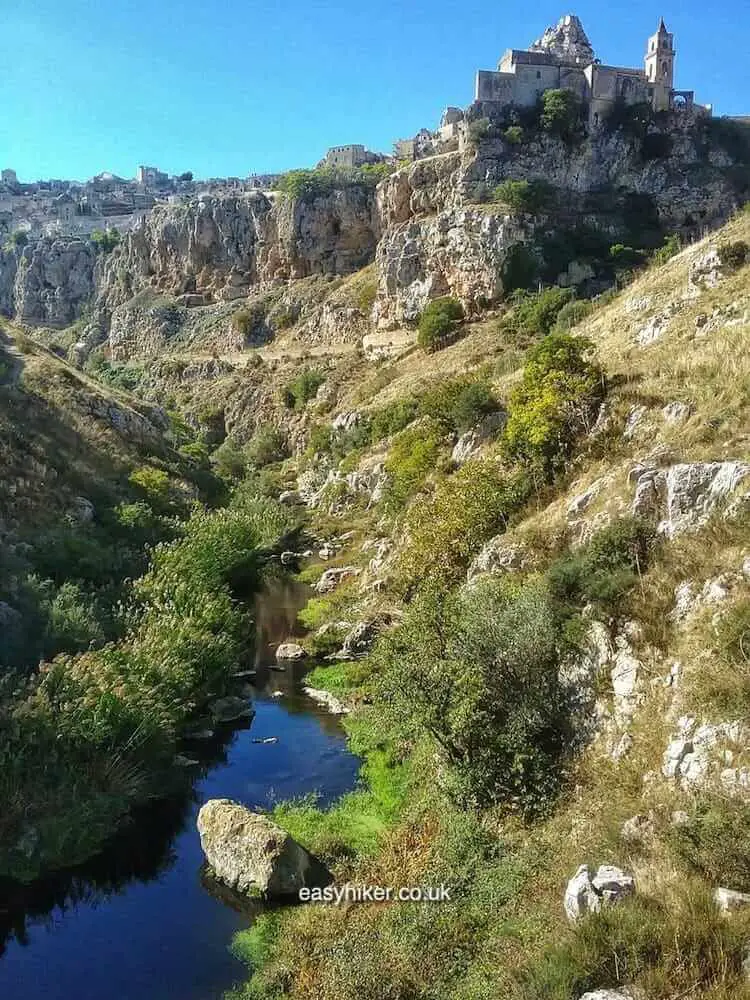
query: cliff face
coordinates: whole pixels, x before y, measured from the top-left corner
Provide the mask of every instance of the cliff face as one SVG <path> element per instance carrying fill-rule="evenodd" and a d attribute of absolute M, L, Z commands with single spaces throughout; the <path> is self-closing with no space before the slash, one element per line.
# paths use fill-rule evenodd
<path fill-rule="evenodd" d="M 95 292 L 96 252 L 91 242 L 75 238 L 42 239 L 23 247 L 0 253 L 0 312 L 30 325 L 65 327 L 77 319 Z"/>
<path fill-rule="evenodd" d="M 176 296 L 201 296 L 201 300 L 186 300 L 189 306 L 203 301 L 230 300 L 246 296 L 250 288 L 260 283 L 301 278 L 317 274 L 345 275 L 362 267 L 372 259 L 377 241 L 377 218 L 373 193 L 362 187 L 349 187 L 310 199 L 268 198 L 260 192 L 229 198 L 209 198 L 184 205 L 158 207 L 109 257 L 103 273 L 99 301 L 104 308 L 111 311 L 147 285 Z"/>
<path fill-rule="evenodd" d="M 545 256 L 544 244 L 551 234 L 589 227 L 611 241 L 630 243 L 646 231 L 695 233 L 724 221 L 747 195 L 748 171 L 709 125 L 675 116 L 641 135 L 603 129 L 573 143 L 537 132 L 516 143 L 506 140 L 500 127 L 492 127 L 477 147 L 415 163 L 391 175 L 379 186 L 378 205 L 382 235 L 377 252 L 379 286 L 374 318 L 385 329 L 415 320 L 430 298 L 449 294 L 461 300 L 470 314 L 502 295 L 506 262 L 510 248 L 523 242 L 543 268 L 554 266 Z M 487 202 L 492 189 L 506 180 L 540 181 L 549 186 L 551 202 L 532 216 Z"/>

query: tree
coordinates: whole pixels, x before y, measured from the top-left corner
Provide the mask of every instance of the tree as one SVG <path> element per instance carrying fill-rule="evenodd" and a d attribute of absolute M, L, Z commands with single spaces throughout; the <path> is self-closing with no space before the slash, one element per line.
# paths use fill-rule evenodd
<path fill-rule="evenodd" d="M 411 605 L 402 625 L 385 639 L 375 653 L 383 698 L 397 732 L 412 738 L 426 735 L 434 741 L 445 764 L 445 778 L 449 791 L 463 805 L 484 806 L 497 803 L 531 816 L 550 807 L 560 783 L 562 760 L 569 733 L 568 714 L 557 668 L 561 655 L 561 633 L 553 606 L 542 582 L 515 584 L 490 577 L 460 596 L 448 596 L 438 587 L 428 587 Z"/>
<path fill-rule="evenodd" d="M 570 91 L 561 89 L 552 89 L 544 92 L 541 99 L 540 125 L 543 130 L 566 140 L 571 139 L 579 128 L 581 117 L 581 103 L 578 97 Z"/>
<path fill-rule="evenodd" d="M 425 308 L 420 316 L 418 334 L 418 344 L 426 350 L 433 350 L 440 346 L 455 329 L 464 316 L 464 311 L 460 302 L 453 297 L 444 297 L 431 301 Z"/>
<path fill-rule="evenodd" d="M 181 182 L 192 182 L 194 178 L 192 171 L 187 171 L 180 174 L 177 179 Z"/>

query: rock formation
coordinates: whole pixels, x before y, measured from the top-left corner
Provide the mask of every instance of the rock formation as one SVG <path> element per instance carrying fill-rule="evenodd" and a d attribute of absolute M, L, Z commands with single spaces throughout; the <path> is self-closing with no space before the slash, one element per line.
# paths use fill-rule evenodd
<path fill-rule="evenodd" d="M 199 813 L 197 823 L 202 848 L 211 869 L 216 878 L 238 892 L 250 895 L 259 895 L 269 899 L 296 897 L 301 888 L 323 887 L 332 883 L 332 877 L 323 864 L 266 816 L 256 813 L 237 803 L 224 799 L 213 799 L 204 804 Z"/>

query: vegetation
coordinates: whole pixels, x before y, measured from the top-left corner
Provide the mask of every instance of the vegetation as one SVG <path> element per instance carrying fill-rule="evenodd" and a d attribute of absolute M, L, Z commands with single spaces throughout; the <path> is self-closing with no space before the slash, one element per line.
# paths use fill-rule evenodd
<path fill-rule="evenodd" d="M 592 345 L 584 339 L 561 333 L 552 333 L 528 352 L 521 381 L 511 394 L 508 419 L 505 431 L 505 445 L 508 456 L 539 467 L 549 476 L 569 454 L 577 435 L 589 427 L 604 393 L 604 382 L 601 368 L 587 358 Z"/>
<path fill-rule="evenodd" d="M 394 439 L 385 466 L 388 479 L 384 500 L 386 508 L 392 511 L 399 511 L 410 497 L 419 490 L 424 483 L 427 476 L 436 466 L 443 434 L 441 429 L 437 423 L 427 419 L 414 426 L 403 431 Z"/>
<path fill-rule="evenodd" d="M 313 169 L 302 169 L 289 171 L 281 176 L 278 183 L 278 191 L 290 197 L 306 200 L 325 195 L 342 188 L 353 187 L 361 187 L 372 189 L 394 169 L 389 163 L 375 163 L 353 168 L 323 166 Z"/>
<path fill-rule="evenodd" d="M 554 286 L 534 293 L 519 289 L 508 299 L 511 310 L 503 318 L 500 324 L 501 333 L 509 333 L 521 343 L 527 343 L 549 334 L 555 325 L 558 316 L 564 308 L 572 304 L 575 292 L 571 289 Z"/>
<path fill-rule="evenodd" d="M 61 655 L 32 677 L 21 693 L 1 703 L 0 786 L 6 806 L 0 824 L 0 873 L 24 879 L 43 869 L 70 864 L 89 856 L 122 820 L 133 805 L 168 790 L 177 733 L 209 696 L 222 690 L 253 634 L 243 603 L 253 595 L 260 581 L 259 547 L 276 539 L 285 526 L 284 515 L 267 501 L 244 498 L 235 507 L 214 512 L 195 510 L 180 540 L 154 548 L 148 571 L 133 586 L 133 596 L 121 613 L 125 631 L 121 640 L 74 656 Z M 58 592 L 54 613 L 75 643 L 76 629 L 86 628 L 72 590 Z M 24 836 L 34 829 L 33 847 L 26 849 Z"/>
<path fill-rule="evenodd" d="M 494 189 L 491 200 L 507 205 L 513 212 L 534 214 L 543 210 L 549 206 L 555 190 L 546 182 L 541 180 L 509 180 L 504 181 Z"/>
<path fill-rule="evenodd" d="M 91 233 L 90 238 L 98 253 L 105 255 L 110 253 L 119 243 L 121 238 L 119 230 L 113 228 L 105 230 L 95 230 Z"/>
<path fill-rule="evenodd" d="M 569 142 L 580 133 L 582 124 L 582 105 L 580 100 L 572 91 L 561 89 L 551 89 L 544 92 L 541 99 L 541 106 L 539 116 L 539 123 L 542 130 Z"/>
<path fill-rule="evenodd" d="M 722 266 L 730 270 L 738 270 L 747 262 L 750 249 L 747 242 L 743 240 L 737 240 L 720 244 L 717 250 Z"/>
<path fill-rule="evenodd" d="M 304 408 L 307 403 L 314 398 L 318 390 L 325 380 L 325 375 L 317 369 L 305 369 L 292 381 L 283 388 L 281 394 L 284 405 L 289 409 L 299 410 Z"/>
<path fill-rule="evenodd" d="M 433 350 L 444 345 L 455 332 L 464 315 L 463 307 L 456 299 L 449 297 L 442 297 L 429 302 L 420 316 L 418 331 L 418 345 L 426 350 Z"/>

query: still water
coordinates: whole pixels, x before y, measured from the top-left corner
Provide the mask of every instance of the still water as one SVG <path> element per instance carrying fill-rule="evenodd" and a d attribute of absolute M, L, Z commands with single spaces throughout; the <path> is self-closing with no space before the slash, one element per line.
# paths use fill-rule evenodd
<path fill-rule="evenodd" d="M 263 596 L 258 607 L 257 677 L 252 698 L 256 714 L 249 726 L 225 729 L 218 740 L 188 748 L 191 755 L 203 762 L 189 801 L 162 803 L 138 814 L 128 831 L 111 844 L 105 855 L 76 872 L 28 887 L 0 891 L 0 999 L 11 1000 L 212 1000 L 245 976 L 245 969 L 227 950 L 234 932 L 251 924 L 251 912 L 239 912 L 213 895 L 201 879 L 202 854 L 195 823 L 199 808 L 208 798 L 227 797 L 253 807 L 267 807 L 280 800 L 317 792 L 328 803 L 355 785 L 359 761 L 347 751 L 340 724 L 300 693 L 301 668 L 290 665 L 283 673 L 270 668 L 275 646 L 294 631 L 295 614 L 306 598 L 302 590 L 277 583 Z M 278 736 L 276 744 L 252 742 Z"/>

